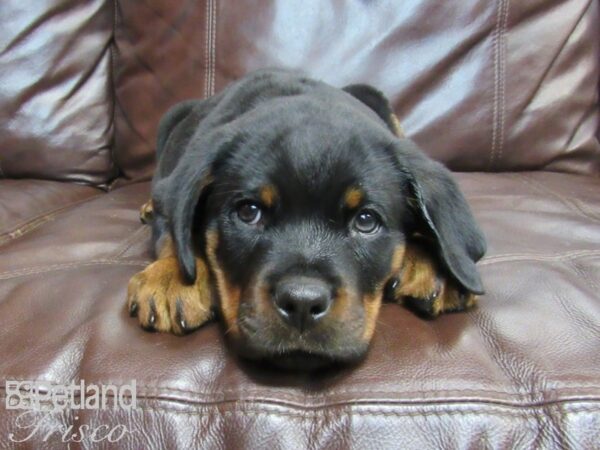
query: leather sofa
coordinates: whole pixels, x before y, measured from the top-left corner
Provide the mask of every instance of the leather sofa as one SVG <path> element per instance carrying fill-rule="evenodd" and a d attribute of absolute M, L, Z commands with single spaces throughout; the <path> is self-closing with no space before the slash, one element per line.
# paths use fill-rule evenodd
<path fill-rule="evenodd" d="M 263 0 L 88 0 L 4 0 L 0 6 L 0 395 L 0 448 L 65 448 L 68 427 L 124 425 L 130 432 L 118 441 L 71 440 L 71 448 L 473 448 L 600 448 L 600 156 L 599 131 L 600 5 L 597 0 L 467 1 Z M 407 135 L 454 171 L 488 240 L 489 251 L 479 265 L 487 291 L 474 311 L 425 320 L 398 305 L 384 304 L 369 357 L 357 367 L 314 373 L 287 373 L 248 364 L 232 355 L 215 322 L 185 337 L 144 332 L 125 310 L 127 280 L 150 261 L 149 229 L 138 221 L 138 208 L 148 199 L 157 122 L 168 107 L 185 98 L 209 96 L 249 71 L 264 66 L 294 67 L 340 87 L 351 82 L 370 82 L 388 95 Z M 30 439 L 18 422 L 19 411 L 6 406 L 11 382 L 21 380 L 58 384 L 79 383 L 121 386 L 136 380 L 136 409 L 69 409 L 33 412 L 38 429 Z"/>

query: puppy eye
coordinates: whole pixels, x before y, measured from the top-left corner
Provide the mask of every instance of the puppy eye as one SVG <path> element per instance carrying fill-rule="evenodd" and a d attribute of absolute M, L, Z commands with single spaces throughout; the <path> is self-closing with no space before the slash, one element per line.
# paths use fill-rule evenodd
<path fill-rule="evenodd" d="M 238 205 L 236 209 L 237 215 L 240 220 L 250 225 L 255 225 L 261 220 L 262 216 L 262 212 L 261 208 L 258 204 L 251 202 L 243 202 Z"/>
<path fill-rule="evenodd" d="M 354 230 L 360 233 L 365 234 L 374 234 L 380 229 L 381 223 L 379 219 L 375 213 L 369 210 L 361 210 L 354 218 L 352 226 Z"/>

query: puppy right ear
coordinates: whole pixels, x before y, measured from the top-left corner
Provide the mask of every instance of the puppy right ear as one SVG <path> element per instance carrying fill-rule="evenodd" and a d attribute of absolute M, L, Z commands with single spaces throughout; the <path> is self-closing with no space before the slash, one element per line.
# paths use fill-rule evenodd
<path fill-rule="evenodd" d="M 385 123 L 390 130 L 398 137 L 403 137 L 404 135 L 397 117 L 394 113 L 390 103 L 386 96 L 380 91 L 372 86 L 365 84 L 352 84 L 341 89 L 348 93 L 363 103 L 376 113 Z"/>
<path fill-rule="evenodd" d="M 413 212 L 417 227 L 416 231 L 432 238 L 438 251 L 439 260 L 465 291 L 481 295 L 484 291 L 480 275 L 475 264 L 486 253 L 486 243 L 485 238 L 474 218 L 470 208 L 461 191 L 448 170 L 441 164 L 429 158 L 409 139 L 401 139 L 396 141 L 393 147 L 399 169 L 406 175 L 409 197 L 407 201 L 409 210 Z"/>

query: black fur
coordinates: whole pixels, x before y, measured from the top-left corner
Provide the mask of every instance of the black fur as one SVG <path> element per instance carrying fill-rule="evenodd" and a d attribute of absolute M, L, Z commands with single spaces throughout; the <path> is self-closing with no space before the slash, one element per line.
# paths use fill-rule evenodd
<path fill-rule="evenodd" d="M 211 99 L 185 102 L 174 107 L 160 122 L 158 141 L 158 166 L 153 184 L 155 244 L 168 231 L 173 236 L 182 272 L 189 283 L 195 281 L 195 256 L 205 257 L 204 234 L 208 228 L 219 233 L 218 258 L 230 282 L 243 290 L 240 312 L 245 353 L 259 357 L 300 351 L 338 360 L 352 359 L 363 352 L 367 344 L 359 337 L 365 321 L 362 299 L 379 288 L 388 275 L 394 248 L 405 243 L 413 233 L 428 235 L 434 242 L 444 267 L 467 292 L 480 293 L 484 291 L 474 263 L 485 253 L 485 243 L 466 202 L 447 170 L 427 157 L 410 141 L 393 135 L 392 111 L 383 94 L 367 85 L 354 85 L 341 90 L 290 71 L 264 70 L 246 76 Z M 342 287 L 349 292 L 351 307 L 343 322 L 330 319 L 327 326 L 316 327 L 300 339 L 278 322 L 258 315 L 256 286 L 271 286 L 291 275 L 324 279 L 335 293 Z M 364 207 L 378 215 L 383 225 L 374 235 L 358 234 L 350 228 L 356 212 L 343 207 L 344 192 L 353 185 L 363 190 L 366 196 Z M 264 209 L 264 222 L 254 227 L 240 222 L 235 209 L 245 200 L 259 201 L 257 189 L 265 185 L 276 186 L 277 205 Z"/>

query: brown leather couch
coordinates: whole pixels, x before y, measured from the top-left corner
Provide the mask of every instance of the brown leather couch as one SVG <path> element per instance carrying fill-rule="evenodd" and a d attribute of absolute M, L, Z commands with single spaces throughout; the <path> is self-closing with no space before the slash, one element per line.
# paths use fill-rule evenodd
<path fill-rule="evenodd" d="M 600 161 L 598 87 L 600 60 L 600 3 L 596 0 L 466 1 L 185 0 L 3 0 L 0 6 L 0 374 L 0 448 L 65 448 L 59 429 L 122 424 L 132 431 L 115 443 L 85 441 L 70 448 L 397 448 L 600 448 Z M 476 310 L 426 321 L 397 305 L 384 305 L 369 357 L 359 367 L 316 374 L 287 374 L 248 365 L 230 354 L 217 324 L 211 324 L 186 337 L 146 333 L 124 311 L 127 280 L 150 260 L 149 229 L 138 222 L 138 207 L 148 198 L 157 120 L 169 106 L 184 98 L 209 96 L 250 70 L 266 66 L 296 67 L 337 86 L 363 81 L 377 86 L 390 97 L 405 130 L 428 153 L 453 169 L 488 239 L 489 252 L 479 265 L 487 291 Z M 40 429 L 30 440 L 17 444 L 28 432 L 16 425 L 19 411 L 5 408 L 7 381 L 26 380 L 67 383 L 124 384 L 136 379 L 136 410 L 74 410 L 37 414 Z"/>

